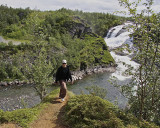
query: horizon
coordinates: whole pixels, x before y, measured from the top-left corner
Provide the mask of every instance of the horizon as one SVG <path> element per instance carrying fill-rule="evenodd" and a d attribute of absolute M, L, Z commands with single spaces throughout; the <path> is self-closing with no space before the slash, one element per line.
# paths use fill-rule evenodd
<path fill-rule="evenodd" d="M 126 16 L 128 17 L 130 15 L 126 15 L 119 13 L 115 14 L 115 12 L 120 11 L 128 11 L 123 7 L 121 7 L 118 1 L 118 0 L 81 0 L 82 1 L 74 0 L 66 0 L 68 1 L 62 0 L 26 0 L 22 1 L 18 0 L 13 1 L 9 0 L 0 0 L 0 5 L 3 5 L 9 7 L 16 8 L 20 8 L 24 9 L 28 8 L 32 10 L 47 11 L 55 11 L 63 8 L 68 9 L 75 11 L 76 10 L 80 11 L 87 12 L 107 13 L 120 16 Z M 156 13 L 159 13 L 160 11 L 160 1 L 158 0 L 154 0 L 154 2 L 152 6 L 152 10 Z M 137 9 L 138 11 L 139 12 L 145 8 L 144 5 L 140 4 Z M 134 0 L 130 0 L 131 2 L 136 1 Z M 146 1 L 147 0 L 142 0 L 142 2 Z"/>

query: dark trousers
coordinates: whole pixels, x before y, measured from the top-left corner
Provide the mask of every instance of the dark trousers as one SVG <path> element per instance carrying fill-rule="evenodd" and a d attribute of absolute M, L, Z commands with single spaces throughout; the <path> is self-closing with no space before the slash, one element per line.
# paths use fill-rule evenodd
<path fill-rule="evenodd" d="M 60 90 L 59 97 L 62 98 L 64 98 L 66 95 L 67 89 L 66 85 L 66 81 L 65 80 L 61 80 L 59 81 L 60 83 L 60 87 L 61 85 Z"/>

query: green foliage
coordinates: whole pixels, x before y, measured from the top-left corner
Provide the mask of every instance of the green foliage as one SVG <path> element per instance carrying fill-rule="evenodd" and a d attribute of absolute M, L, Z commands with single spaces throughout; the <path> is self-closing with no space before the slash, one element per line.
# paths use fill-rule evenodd
<path fill-rule="evenodd" d="M 51 84 L 52 80 L 52 78 L 53 77 L 49 76 L 53 69 L 52 65 L 50 61 L 50 60 L 47 59 L 47 53 L 45 47 L 43 47 L 43 43 L 41 47 L 40 45 L 42 44 L 37 44 L 36 49 L 37 56 L 36 57 L 32 63 L 29 63 L 25 64 L 26 70 L 23 72 L 25 72 L 25 76 L 29 78 L 26 78 L 33 82 L 36 86 L 35 87 L 39 96 L 40 96 L 41 100 L 43 100 L 43 99 L 46 95 L 46 86 L 50 84 Z M 28 61 L 27 58 L 26 60 L 22 60 L 24 61 Z"/>
<path fill-rule="evenodd" d="M 90 25 L 94 33 L 98 34 L 98 35 L 103 37 L 107 35 L 106 34 L 111 27 L 120 24 L 126 20 L 127 18 L 117 16 L 107 13 L 99 13 L 93 12 L 93 13 L 78 11 L 79 10 L 75 11 L 74 11 L 67 9 L 63 8 L 57 11 L 63 13 L 70 15 L 75 15 L 75 18 L 74 18 L 76 22 L 82 22 L 81 20 L 82 19 L 86 19 L 82 21 L 85 22 L 89 27 Z"/>
<path fill-rule="evenodd" d="M 32 122 L 30 121 L 32 121 L 37 118 L 36 117 L 35 115 L 38 114 L 38 110 L 34 109 L 30 110 L 32 109 L 22 109 L 20 110 L 16 110 L 12 112 L 5 112 L 5 113 L 2 118 L 3 121 L 6 122 L 14 122 L 21 125 L 21 126 L 25 128 L 26 127 L 29 125 L 27 124 Z"/>
<path fill-rule="evenodd" d="M 11 8 L 12 7 L 8 8 L 7 6 L 1 5 L 0 8 L 0 13 L 1 11 L 0 18 L 0 32 L 3 32 L 3 29 L 7 29 L 5 28 L 12 24 L 16 24 L 20 23 L 24 24 L 24 22 L 27 17 L 31 12 L 32 11 L 28 8 L 24 9 L 19 8 L 15 9 Z"/>
<path fill-rule="evenodd" d="M 15 123 L 24 128 L 29 128 L 29 126 L 36 118 L 37 120 L 37 118 L 41 111 L 45 108 L 48 103 L 52 103 L 51 102 L 55 96 L 56 96 L 59 91 L 58 87 L 57 89 L 56 87 L 54 91 L 53 91 L 47 96 L 43 99 L 43 102 L 36 106 L 32 108 L 20 109 L 13 111 L 8 111 L 4 112 L 4 111 L 0 109 L 0 124 L 5 123 L 11 122 L 9 123 Z"/>
<path fill-rule="evenodd" d="M 113 105 L 110 102 L 103 100 L 100 98 L 96 96 L 90 95 L 81 95 L 73 97 L 72 97 L 67 104 L 66 108 L 65 109 L 65 118 L 67 122 L 68 125 L 75 128 L 87 128 L 98 127 L 96 128 L 104 127 L 108 127 L 112 125 L 114 123 L 115 128 L 119 128 L 124 125 L 123 124 L 120 120 L 115 117 L 115 112 L 114 114 L 115 109 Z"/>
<path fill-rule="evenodd" d="M 139 4 L 140 0 L 139 2 L 132 2 L 125 0 L 119 0 L 121 4 L 127 8 L 129 12 L 132 16 L 136 25 L 133 25 L 132 28 L 134 32 L 131 36 L 135 37 L 134 38 L 135 47 L 137 48 L 138 52 L 136 51 L 138 53 L 134 59 L 138 61 L 139 65 L 138 69 L 131 74 L 133 79 L 129 86 L 130 87 L 125 86 L 125 94 L 128 94 L 129 100 L 131 107 L 130 111 L 134 113 L 137 117 L 142 120 L 142 119 L 153 122 L 159 125 L 160 125 L 159 118 L 160 120 L 159 112 L 160 112 L 159 108 L 160 104 L 159 100 L 160 96 L 160 91 L 159 87 L 160 79 L 159 75 L 160 71 L 159 65 L 160 59 L 160 49 L 159 36 L 160 32 L 159 30 L 160 26 L 159 21 L 160 21 L 158 15 L 153 12 L 151 8 L 153 3 L 153 0 L 146 0 L 143 4 L 145 8 L 141 12 L 137 12 L 137 8 Z"/>
<path fill-rule="evenodd" d="M 40 111 L 44 106 L 43 107 L 41 106 L 42 107 L 38 106 L 40 107 L 31 108 L 31 109 L 29 108 L 16 110 L 14 111 L 8 111 L 4 112 L 3 110 L 0 110 L 0 123 L 14 122 L 14 123 L 18 124 L 24 128 L 28 128 L 28 126 L 32 121 L 36 119 L 38 114 Z"/>
<path fill-rule="evenodd" d="M 88 35 L 85 39 L 87 45 L 86 46 L 86 47 L 81 50 L 80 55 L 81 59 L 81 63 L 83 63 L 88 67 L 90 67 L 95 66 L 100 64 L 101 65 L 107 66 L 109 64 L 114 63 L 114 60 L 108 51 L 108 49 L 103 39 L 99 37 L 99 38 L 89 36 Z"/>
<path fill-rule="evenodd" d="M 23 38 L 26 33 L 24 29 L 22 28 L 21 28 L 15 24 L 11 24 L 13 25 L 8 26 L 4 29 L 2 34 L 7 37 L 9 38 L 18 39 L 23 39 L 22 36 Z"/>
<path fill-rule="evenodd" d="M 1 122 L 5 122 L 5 121 L 4 117 L 3 119 L 4 111 L 0 109 L 0 120 Z"/>
<path fill-rule="evenodd" d="M 18 23 L 13 22 L 2 28 L 2 33 L 5 37 L 17 39 L 29 40 L 33 43 L 23 43 L 19 45 L 15 45 L 11 43 L 7 44 L 1 43 L 0 46 L 0 53 L 2 53 L 0 63 L 2 66 L 0 73 L 1 74 L 0 79 L 1 81 L 5 81 L 7 79 L 28 79 L 32 78 L 33 74 L 31 69 L 35 59 L 39 56 L 38 52 L 39 52 L 42 45 L 46 51 L 48 62 L 50 62 L 54 68 L 52 72 L 55 74 L 56 70 L 59 66 L 61 64 L 61 60 L 65 58 L 67 60 L 71 70 L 84 70 L 93 66 L 101 65 L 104 66 L 113 65 L 114 61 L 109 52 L 106 44 L 103 38 L 91 32 L 85 32 L 85 29 L 91 29 L 97 21 L 96 22 L 97 17 L 104 17 L 112 22 L 105 23 L 106 29 L 114 25 L 114 20 L 117 20 L 118 17 L 107 14 L 96 13 L 85 13 L 78 11 L 72 11 L 64 8 L 57 11 L 47 11 L 43 12 L 39 11 L 34 11 L 26 9 L 25 10 L 8 8 L 5 6 L 1 6 L 0 9 L 5 10 L 3 13 L 6 14 L 12 10 L 15 16 L 19 17 L 18 11 L 22 11 L 25 15 L 22 19 L 17 18 Z M 101 27 L 102 22 L 96 27 Z M 94 23 L 88 23 L 92 19 Z M 101 33 L 106 33 L 105 31 Z"/>
<path fill-rule="evenodd" d="M 0 71 L 0 75 L 1 73 L 0 77 L 0 81 L 7 79 L 20 79 L 20 80 L 24 79 L 24 77 L 22 73 L 20 68 L 17 67 L 17 66 L 19 62 L 16 60 L 18 59 L 13 56 L 12 56 L 14 59 L 15 60 L 11 62 L 12 58 L 8 58 L 11 60 L 7 61 L 5 58 L 5 55 L 3 59 L 3 56 L 0 61 L 1 68 Z"/>
<path fill-rule="evenodd" d="M 158 126 L 149 123 L 145 121 L 140 121 L 135 117 L 131 114 L 127 114 L 116 108 L 113 104 L 108 101 L 104 100 L 97 96 L 89 95 L 80 95 L 76 96 L 73 96 L 68 102 L 65 108 L 65 120 L 66 126 L 77 128 L 121 128 L 150 128 L 148 127 L 152 128 L 153 127 L 158 128 Z"/>
<path fill-rule="evenodd" d="M 88 93 L 91 94 L 94 96 L 98 96 L 103 99 L 105 99 L 105 98 L 107 94 L 107 89 L 99 87 L 100 86 L 93 85 L 91 86 L 86 87 L 86 90 L 90 92 Z"/>

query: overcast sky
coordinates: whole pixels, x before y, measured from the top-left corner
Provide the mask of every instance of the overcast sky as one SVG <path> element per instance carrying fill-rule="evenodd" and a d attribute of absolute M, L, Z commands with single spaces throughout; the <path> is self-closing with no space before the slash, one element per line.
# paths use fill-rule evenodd
<path fill-rule="evenodd" d="M 63 7 L 69 9 L 75 10 L 76 9 L 89 12 L 105 12 L 112 13 L 116 11 L 122 11 L 125 9 L 119 6 L 118 0 L 0 0 L 0 5 L 6 5 L 10 7 L 10 6 L 14 8 L 23 8 L 30 7 L 30 9 L 38 9 L 43 11 L 46 10 L 55 10 L 59 9 Z M 160 12 L 160 0 L 154 0 L 154 3 L 152 7 L 155 12 Z M 145 7 L 141 6 L 140 5 L 139 9 L 143 9 Z M 138 1 L 136 0 L 131 0 L 134 1 Z M 141 1 L 145 1 L 147 0 L 143 0 Z"/>

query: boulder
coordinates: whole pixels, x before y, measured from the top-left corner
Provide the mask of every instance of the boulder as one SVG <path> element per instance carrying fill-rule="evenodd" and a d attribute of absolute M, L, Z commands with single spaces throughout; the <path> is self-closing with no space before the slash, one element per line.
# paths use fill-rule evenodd
<path fill-rule="evenodd" d="M 7 82 L 2 82 L 1 81 L 0 86 L 8 86 Z"/>

